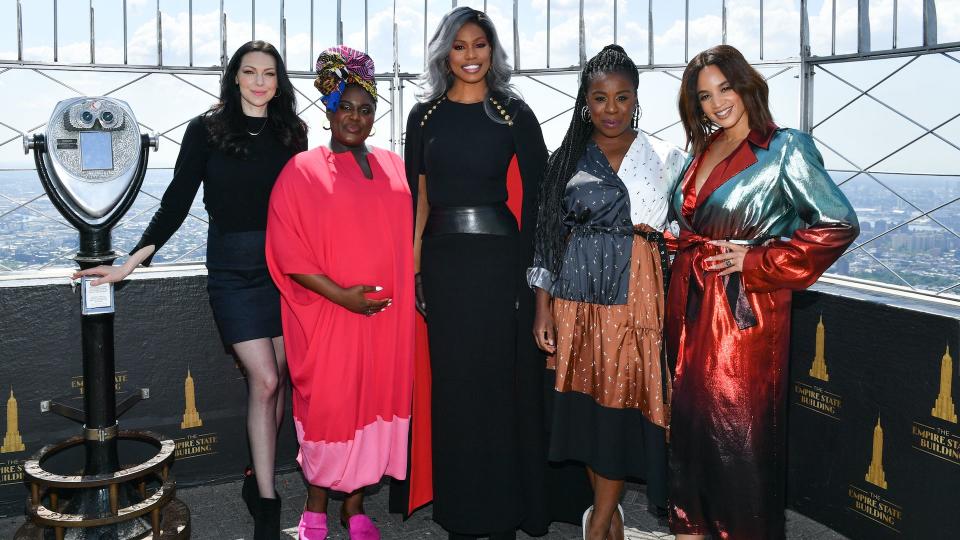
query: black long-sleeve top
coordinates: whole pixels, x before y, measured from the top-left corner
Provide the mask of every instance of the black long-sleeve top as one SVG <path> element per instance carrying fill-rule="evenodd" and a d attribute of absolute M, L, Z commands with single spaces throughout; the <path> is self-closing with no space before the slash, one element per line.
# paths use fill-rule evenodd
<path fill-rule="evenodd" d="M 507 200 L 506 176 L 509 164 L 514 154 L 517 158 L 523 192 L 519 233 L 523 249 L 520 259 L 522 276 L 533 260 L 533 233 L 535 229 L 539 190 L 548 154 L 537 118 L 528 105 L 521 100 L 495 94 L 494 99 L 503 104 L 512 121 L 509 125 L 498 123 L 487 116 L 482 104 L 462 104 L 444 100 L 428 115 L 435 103 L 419 103 L 412 108 L 408 118 L 404 160 L 415 209 L 417 201 L 420 174 L 427 174 L 428 200 L 431 206 L 467 206 L 500 203 Z"/>
<path fill-rule="evenodd" d="M 148 245 L 155 245 L 154 254 L 169 240 L 186 218 L 200 185 L 204 184 L 204 202 L 211 224 L 223 233 L 265 230 L 269 197 L 278 174 L 289 159 L 296 153 L 283 145 L 270 126 L 265 125 L 266 118 L 246 117 L 247 129 L 252 141 L 247 159 L 229 155 L 211 146 L 202 115 L 191 120 L 186 128 L 174 169 L 174 175 L 161 200 L 161 204 L 132 253 Z M 143 262 L 144 266 L 150 266 L 152 255 Z"/>

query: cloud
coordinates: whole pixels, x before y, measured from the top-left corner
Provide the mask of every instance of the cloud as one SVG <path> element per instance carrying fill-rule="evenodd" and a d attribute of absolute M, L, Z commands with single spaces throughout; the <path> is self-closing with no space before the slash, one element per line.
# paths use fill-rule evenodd
<path fill-rule="evenodd" d="M 371 13 L 368 25 L 370 49 L 380 56 L 392 50 L 393 22 L 397 24 L 399 34 L 401 71 L 417 72 L 422 68 L 424 17 L 422 0 L 397 0 L 396 5 Z M 764 57 L 768 59 L 797 57 L 799 51 L 799 5 L 793 0 L 766 0 L 764 15 Z M 550 46 L 551 68 L 578 62 L 579 36 L 579 0 L 554 0 L 550 3 L 551 13 Z M 521 10 L 520 32 L 521 68 L 546 67 L 546 0 L 534 0 Z M 728 0 L 728 42 L 758 48 L 760 13 L 755 0 Z M 646 2 L 639 0 L 620 0 L 617 38 L 629 50 L 646 50 L 647 40 Z M 613 0 L 585 0 L 584 12 L 589 57 L 613 38 Z M 656 21 L 654 45 L 657 63 L 682 61 L 685 30 L 682 15 L 663 25 L 663 9 L 654 4 Z M 164 57 L 186 58 L 188 49 L 189 17 L 184 11 L 162 13 Z M 219 60 L 219 11 L 194 14 L 194 56 Z M 131 30 L 128 46 L 129 63 L 149 65 L 156 63 L 156 22 L 149 16 L 146 21 Z M 720 43 L 722 25 L 718 4 L 715 10 L 690 19 L 689 28 L 691 44 Z M 831 2 L 824 1 L 817 12 L 810 14 L 811 41 L 822 55 L 829 50 L 832 27 Z M 513 57 L 512 3 L 490 0 L 487 11 L 497 25 L 508 54 Z M 939 2 L 938 9 L 939 34 L 944 38 L 960 39 L 960 2 Z M 838 5 L 836 32 L 839 43 L 855 42 L 857 18 L 856 3 L 849 0 Z M 876 35 L 888 34 L 892 23 L 892 0 L 874 0 L 871 4 L 871 21 Z M 901 34 L 917 31 L 922 20 L 922 2 L 899 2 Z M 119 36 L 98 36 L 97 62 L 121 62 L 122 54 Z M 85 41 L 60 45 L 60 62 L 89 62 L 89 46 Z M 287 56 L 307 57 L 311 38 L 305 31 L 287 35 Z M 250 22 L 227 18 L 227 33 L 231 46 L 250 35 Z M 256 37 L 277 43 L 280 37 L 278 25 L 258 19 Z M 25 49 L 25 58 L 52 58 L 51 46 L 44 46 Z M 156 5 L 146 0 L 129 0 L 130 11 L 150 14 Z M 433 32 L 442 12 L 434 7 L 425 17 L 428 36 Z M 363 29 L 344 35 L 345 42 L 363 46 Z M 381 71 L 391 70 L 392 58 L 377 58 Z M 15 59 L 16 51 L 0 51 L 0 58 Z M 300 16 L 287 9 L 288 20 Z M 875 49 L 884 48 L 887 44 L 875 41 Z M 637 59 L 640 64 L 646 64 L 646 54 Z"/>
<path fill-rule="evenodd" d="M 384 9 L 372 9 L 367 27 L 370 49 L 380 72 L 392 71 L 393 25 L 397 26 L 399 41 L 400 71 L 414 74 L 422 70 L 424 24 L 429 37 L 449 4 L 431 2 L 425 15 L 423 0 L 397 0 Z M 796 58 L 799 52 L 799 4 L 794 0 L 767 0 L 764 5 L 764 59 Z M 550 67 L 575 66 L 579 60 L 579 0 L 550 0 Z M 528 69 L 545 67 L 547 53 L 546 0 L 532 0 L 520 7 L 521 20 L 519 26 L 520 68 Z M 128 63 L 150 65 L 157 63 L 155 0 L 128 0 L 130 19 L 139 22 L 129 28 Z M 655 1 L 655 62 L 660 63 L 682 63 L 684 32 L 683 9 Z M 619 0 L 618 40 L 642 67 L 647 62 L 647 0 Z M 758 55 L 760 15 L 756 0 L 728 0 L 728 42 L 741 47 L 749 57 Z M 189 18 L 183 2 L 162 14 L 164 65 L 186 64 L 189 48 Z M 220 13 L 215 7 L 212 11 L 193 13 L 194 65 L 218 65 L 220 58 Z M 589 57 L 613 39 L 613 0 L 585 0 L 586 52 Z M 689 23 L 690 51 L 721 41 L 720 2 L 711 2 L 712 11 L 698 10 Z M 823 1 L 817 11 L 810 13 L 811 40 L 816 55 L 829 54 L 832 23 L 831 2 Z M 856 1 L 839 1 L 836 27 L 838 54 L 856 46 Z M 508 0 L 489 0 L 488 13 L 495 22 L 509 56 L 514 63 L 512 2 Z M 892 0 L 871 1 L 871 21 L 874 31 L 874 48 L 885 48 L 892 24 Z M 960 41 L 960 2 L 938 2 L 938 33 L 941 41 Z M 286 49 L 293 70 L 305 70 L 311 40 L 306 30 L 287 34 Z M 103 63 L 121 63 L 123 59 L 121 36 L 100 32 L 97 37 L 96 61 Z M 922 2 L 899 2 L 901 35 L 917 39 L 922 19 Z M 62 35 L 58 59 L 65 63 L 89 63 L 89 43 L 85 40 L 65 42 Z M 227 20 L 228 54 L 251 35 L 250 22 L 237 16 Z M 256 37 L 279 44 L 279 28 L 274 18 L 260 16 L 257 20 Z M 24 49 L 24 58 L 47 61 L 52 58 L 52 43 Z M 347 44 L 363 46 L 363 24 L 347 24 L 347 28 L 360 28 L 343 36 Z M 8 40 L 0 59 L 16 60 L 15 44 Z M 37 85 L 44 92 L 62 92 L 62 87 Z M 314 54 L 330 44 L 314 41 Z M 304 15 L 293 12 L 287 5 L 288 21 Z M 906 39 L 900 39 L 901 47 L 915 44 Z M 271 9 L 268 0 L 259 11 Z M 670 10 L 680 15 L 670 21 Z M 477 0 L 471 4 L 482 7 L 483 1 Z"/>

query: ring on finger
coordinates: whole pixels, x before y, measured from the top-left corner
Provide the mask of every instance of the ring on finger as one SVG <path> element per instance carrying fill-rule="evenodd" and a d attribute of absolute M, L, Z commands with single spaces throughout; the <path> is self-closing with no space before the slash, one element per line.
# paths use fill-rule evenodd
<path fill-rule="evenodd" d="M 728 259 L 725 264 L 726 267 L 732 267 L 734 264 L 732 260 Z"/>

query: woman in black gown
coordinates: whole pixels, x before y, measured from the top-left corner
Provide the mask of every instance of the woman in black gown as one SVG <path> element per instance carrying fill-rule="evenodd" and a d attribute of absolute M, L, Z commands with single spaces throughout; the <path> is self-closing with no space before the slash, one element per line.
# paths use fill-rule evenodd
<path fill-rule="evenodd" d="M 280 501 L 274 490 L 274 467 L 277 433 L 283 415 L 286 369 L 280 315 L 279 294 L 267 271 L 264 247 L 268 200 L 279 171 L 294 154 L 307 148 L 307 126 L 297 117 L 294 91 L 277 48 L 264 41 L 252 41 L 241 46 L 231 58 L 221 82 L 220 101 L 211 110 L 189 121 L 183 137 L 172 179 L 163 196 L 159 208 L 126 262 L 120 266 L 101 266 L 74 274 L 102 276 L 94 284 L 121 281 L 140 265 L 149 266 L 154 254 L 172 237 L 187 216 L 200 185 L 204 184 L 204 203 L 209 216 L 207 252 L 208 290 L 213 313 L 224 344 L 233 352 L 246 373 L 249 391 L 247 428 L 255 475 L 247 474 L 242 494 L 255 520 L 255 540 L 280 538 Z"/>
<path fill-rule="evenodd" d="M 543 359 L 529 333 L 532 322 L 533 298 L 523 276 L 532 259 L 532 235 L 536 221 L 538 188 L 547 155 L 539 124 L 531 109 L 509 88 L 510 69 L 492 23 L 483 12 L 462 6 L 445 15 L 430 43 L 424 95 L 409 115 L 405 153 L 408 180 L 417 205 L 415 264 L 418 271 L 418 308 L 426 312 L 432 373 L 433 518 L 456 538 L 481 537 L 514 538 L 518 527 L 537 535 L 546 533 L 549 519 L 544 496 L 546 463 L 543 416 Z M 519 219 L 507 208 L 507 172 L 515 155 L 522 179 L 523 195 Z"/>

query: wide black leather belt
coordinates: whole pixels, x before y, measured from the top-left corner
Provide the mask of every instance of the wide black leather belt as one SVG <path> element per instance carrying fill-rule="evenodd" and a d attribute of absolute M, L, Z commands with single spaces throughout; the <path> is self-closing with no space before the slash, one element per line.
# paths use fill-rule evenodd
<path fill-rule="evenodd" d="M 424 231 L 424 236 L 448 234 L 483 234 L 503 236 L 511 236 L 516 234 L 518 230 L 516 219 L 504 203 L 495 205 L 448 207 L 431 207 L 427 222 Z"/>

